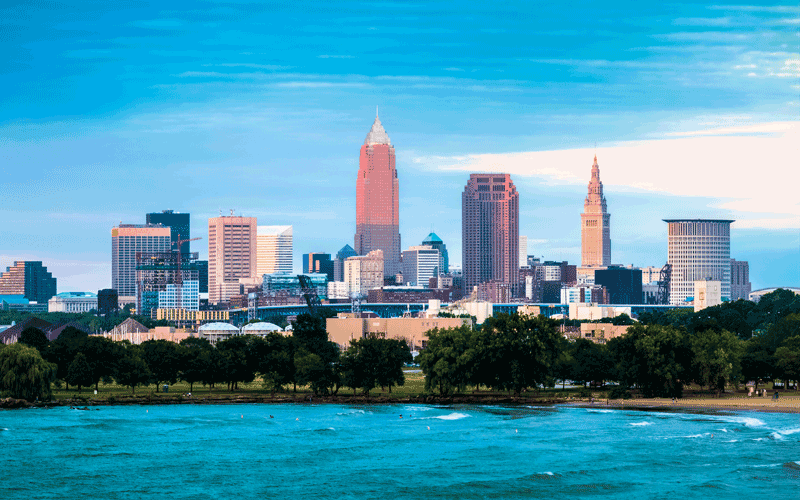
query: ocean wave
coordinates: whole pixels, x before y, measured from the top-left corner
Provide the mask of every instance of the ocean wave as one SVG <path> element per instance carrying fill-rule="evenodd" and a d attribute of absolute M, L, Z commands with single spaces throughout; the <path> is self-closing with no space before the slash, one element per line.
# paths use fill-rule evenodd
<path fill-rule="evenodd" d="M 645 421 L 646 422 L 638 422 L 630 423 L 627 425 L 634 426 L 645 426 L 654 425 L 652 424 L 654 423 Z"/>
<path fill-rule="evenodd" d="M 783 440 L 784 438 L 784 436 L 780 433 L 776 431 L 770 434 L 770 438 L 771 437 L 776 440 Z"/>
<path fill-rule="evenodd" d="M 776 431 L 785 436 L 787 435 L 791 435 L 800 432 L 800 428 L 794 428 L 790 429 Z"/>
<path fill-rule="evenodd" d="M 611 413 L 615 412 L 615 410 L 605 409 L 588 409 L 585 411 L 592 413 Z"/>
<path fill-rule="evenodd" d="M 469 417 L 470 416 L 462 413 L 450 413 L 452 414 L 437 416 L 432 418 L 443 420 L 457 420 Z"/>
<path fill-rule="evenodd" d="M 722 417 L 723 420 L 733 423 L 739 423 L 743 424 L 747 427 L 751 428 L 764 426 L 765 422 L 757 418 L 751 417 L 744 417 L 732 416 L 730 417 Z"/>

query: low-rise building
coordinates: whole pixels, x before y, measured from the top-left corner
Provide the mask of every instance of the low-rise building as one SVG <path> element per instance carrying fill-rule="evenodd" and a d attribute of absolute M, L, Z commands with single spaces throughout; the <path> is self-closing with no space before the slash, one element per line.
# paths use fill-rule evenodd
<path fill-rule="evenodd" d="M 609 306 L 587 303 L 574 303 L 569 305 L 569 319 L 586 320 L 594 321 L 595 320 L 600 320 L 604 318 L 612 318 L 624 314 L 631 316 L 632 307 Z"/>
<path fill-rule="evenodd" d="M 426 333 L 435 328 L 453 328 L 472 324 L 472 320 L 468 318 L 441 318 L 437 317 L 425 318 L 351 318 L 343 314 L 336 318 L 328 318 L 325 323 L 329 339 L 343 348 L 348 347 L 351 340 L 361 339 L 373 335 L 382 338 L 405 339 L 411 349 L 415 350 L 426 347 L 428 338 Z"/>
<path fill-rule="evenodd" d="M 708 280 L 699 280 L 694 282 L 694 311 L 697 312 L 708 307 L 713 307 L 722 303 L 722 298 L 721 294 L 722 290 L 722 281 L 714 280 L 706 279 Z"/>
<path fill-rule="evenodd" d="M 93 310 L 97 310 L 98 306 L 98 298 L 96 294 L 89 292 L 62 292 L 49 299 L 48 304 L 48 312 L 84 313 Z"/>
<path fill-rule="evenodd" d="M 236 327 L 228 323 L 215 322 L 203 325 L 198 328 L 198 334 L 200 338 L 204 338 L 212 344 L 216 344 L 219 341 L 228 339 L 240 334 L 240 330 Z"/>
<path fill-rule="evenodd" d="M 627 332 L 629 326 L 625 325 L 614 325 L 610 323 L 582 323 L 580 326 L 580 336 L 593 342 L 600 344 L 605 344 L 608 340 L 622 336 Z"/>

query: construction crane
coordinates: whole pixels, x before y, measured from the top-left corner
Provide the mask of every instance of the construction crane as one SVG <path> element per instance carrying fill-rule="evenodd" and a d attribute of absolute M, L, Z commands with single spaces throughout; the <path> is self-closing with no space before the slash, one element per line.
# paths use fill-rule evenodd
<path fill-rule="evenodd" d="M 177 272 L 175 277 L 176 297 L 176 307 L 178 310 L 182 309 L 182 288 L 183 278 L 181 260 L 182 253 L 181 250 L 181 244 L 202 239 L 199 237 L 188 239 L 181 239 L 181 235 L 178 233 L 178 239 L 172 244 L 177 247 L 175 251 Z"/>

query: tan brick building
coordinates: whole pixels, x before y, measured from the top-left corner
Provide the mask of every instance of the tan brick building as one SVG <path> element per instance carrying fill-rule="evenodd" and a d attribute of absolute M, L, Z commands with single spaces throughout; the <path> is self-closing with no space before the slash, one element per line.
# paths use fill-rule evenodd
<path fill-rule="evenodd" d="M 383 338 L 405 339 L 412 349 L 425 347 L 427 343 L 427 332 L 435 328 L 452 328 L 464 325 L 471 325 L 472 320 L 467 318 L 353 318 L 343 314 L 336 318 L 328 318 L 326 324 L 329 340 L 339 344 L 342 348 L 346 348 L 351 340 L 363 338 L 369 335 L 376 335 Z"/>

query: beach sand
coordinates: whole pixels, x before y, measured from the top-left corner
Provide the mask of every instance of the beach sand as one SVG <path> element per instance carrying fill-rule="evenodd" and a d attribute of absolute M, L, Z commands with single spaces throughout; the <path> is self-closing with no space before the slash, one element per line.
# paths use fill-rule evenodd
<path fill-rule="evenodd" d="M 766 412 L 793 413 L 800 413 L 800 394 L 796 393 L 787 396 L 782 392 L 777 401 L 769 397 L 749 397 L 745 396 L 715 397 L 701 397 L 679 398 L 675 402 L 670 398 L 641 398 L 625 400 L 609 400 L 607 405 L 605 400 L 595 400 L 594 404 L 583 404 L 579 406 L 628 409 L 639 408 L 665 409 L 670 408 L 702 411 L 707 410 L 748 410 Z"/>

